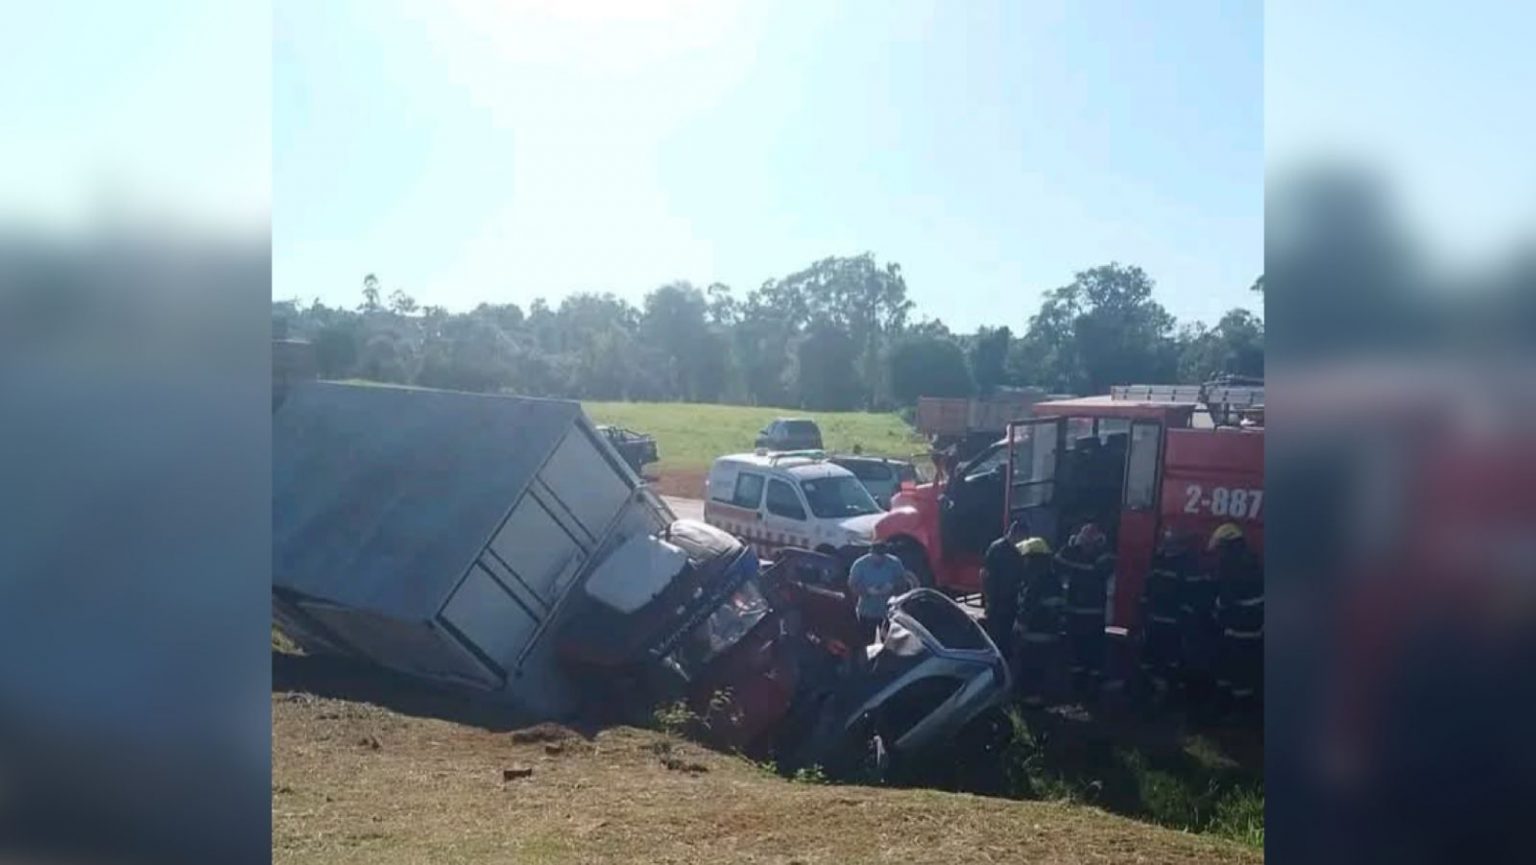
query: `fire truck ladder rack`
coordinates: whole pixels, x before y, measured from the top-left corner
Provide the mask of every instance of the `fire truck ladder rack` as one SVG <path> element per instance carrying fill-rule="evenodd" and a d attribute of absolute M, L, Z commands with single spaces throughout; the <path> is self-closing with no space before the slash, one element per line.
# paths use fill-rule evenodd
<path fill-rule="evenodd" d="M 1149 402 L 1193 403 L 1202 406 L 1217 425 L 1236 425 L 1245 414 L 1262 413 L 1264 405 L 1263 379 L 1233 376 L 1228 376 L 1215 379 L 1202 385 L 1136 385 L 1116 386 L 1111 388 L 1111 400 Z"/>

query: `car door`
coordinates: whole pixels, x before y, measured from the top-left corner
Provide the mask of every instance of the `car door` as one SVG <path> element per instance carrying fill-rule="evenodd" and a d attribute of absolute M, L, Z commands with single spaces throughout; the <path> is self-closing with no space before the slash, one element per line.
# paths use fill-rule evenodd
<path fill-rule="evenodd" d="M 753 547 L 762 555 L 765 551 L 765 535 L 761 505 L 766 477 L 760 473 L 744 470 L 738 473 L 732 493 L 731 508 L 738 517 L 737 525 L 729 530 Z"/>
<path fill-rule="evenodd" d="M 946 555 L 973 553 L 979 554 L 1001 533 L 1006 493 L 1005 488 L 1008 454 L 1006 444 L 999 444 L 984 450 L 969 462 L 958 469 L 948 483 L 941 501 L 941 530 Z"/>
<path fill-rule="evenodd" d="M 769 478 L 763 507 L 763 527 L 765 535 L 765 543 L 775 549 L 789 547 L 812 548 L 812 540 L 809 528 L 808 511 L 798 489 L 787 481 L 776 478 Z"/>

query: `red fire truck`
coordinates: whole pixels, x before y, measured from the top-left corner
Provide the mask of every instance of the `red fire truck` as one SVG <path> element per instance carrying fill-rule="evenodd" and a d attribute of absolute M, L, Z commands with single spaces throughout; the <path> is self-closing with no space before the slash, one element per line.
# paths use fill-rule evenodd
<path fill-rule="evenodd" d="M 979 592 L 982 554 L 1013 519 L 1025 519 L 1031 531 L 1058 547 L 1082 523 L 1092 521 L 1104 528 L 1117 555 L 1110 625 L 1134 628 L 1142 587 L 1156 545 L 1164 528 L 1204 538 L 1222 522 L 1238 522 L 1256 553 L 1263 550 L 1263 469 L 1262 384 L 1185 386 L 1136 385 L 1114 388 L 1109 395 L 1038 402 L 1030 419 L 1010 423 L 1006 435 L 941 481 L 902 489 L 875 528 L 876 537 L 888 542 L 921 582 L 957 595 Z"/>

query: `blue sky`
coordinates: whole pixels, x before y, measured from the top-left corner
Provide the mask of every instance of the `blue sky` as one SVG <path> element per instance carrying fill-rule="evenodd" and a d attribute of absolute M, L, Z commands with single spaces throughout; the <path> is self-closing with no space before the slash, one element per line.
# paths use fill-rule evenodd
<path fill-rule="evenodd" d="M 64 1 L 7 5 L 3 35 L 4 71 L 0 78 L 0 225 L 76 232 L 110 218 L 141 226 L 149 219 L 179 220 L 203 228 L 265 231 L 271 203 L 271 8 L 264 3 L 155 0 L 133 3 Z"/>
<path fill-rule="evenodd" d="M 1531 63 L 1530 34 L 1536 30 L 1536 6 L 1497 0 L 1457 4 L 1384 0 L 1270 0 L 1264 16 L 1266 150 L 1271 169 L 1278 173 L 1313 159 L 1340 160 L 1371 169 L 1387 180 L 1401 220 L 1436 262 L 1453 268 L 1494 266 L 1516 247 L 1536 239 L 1536 161 L 1531 154 L 1536 135 L 1536 63 Z"/>
<path fill-rule="evenodd" d="M 461 310 L 482 301 L 527 303 L 589 289 L 634 299 L 670 279 L 728 283 L 740 293 L 821 257 L 869 251 L 902 264 L 919 310 L 964 330 L 985 322 L 1023 326 L 1045 290 L 1069 281 L 1074 271 L 1112 260 L 1140 264 L 1158 280 L 1160 300 L 1179 317 L 1213 320 L 1232 305 L 1254 305 L 1246 289 L 1262 268 L 1262 15 L 1259 3 L 875 2 L 399 2 L 279 2 L 273 28 L 274 295 L 354 305 L 366 271 L 426 302 Z"/>
<path fill-rule="evenodd" d="M 670 278 L 729 282 L 740 292 L 824 255 L 870 251 L 902 263 L 921 308 L 964 328 L 985 320 L 1022 324 L 1043 290 L 1067 281 L 1074 270 L 1113 258 L 1145 265 L 1176 315 L 1208 319 L 1256 299 L 1242 291 L 1261 264 L 1261 173 L 1313 154 L 1344 156 L 1381 169 L 1396 184 L 1404 217 L 1446 258 L 1479 264 L 1536 235 L 1536 113 L 1524 109 L 1536 82 L 1524 41 L 1536 18 L 1524 5 L 1280 0 L 1259 4 L 1194 0 L 1160 4 L 692 2 L 290 2 L 240 2 L 61 2 L 12 9 L 0 97 L 0 224 L 77 227 L 124 200 L 132 217 L 169 214 L 198 225 L 274 226 L 276 294 L 354 303 L 365 271 L 448 307 L 606 289 L 633 299 Z"/>

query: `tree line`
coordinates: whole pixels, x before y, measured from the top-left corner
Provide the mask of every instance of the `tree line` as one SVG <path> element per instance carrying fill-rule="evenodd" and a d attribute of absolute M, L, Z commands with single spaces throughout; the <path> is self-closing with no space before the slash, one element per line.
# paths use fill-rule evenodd
<path fill-rule="evenodd" d="M 866 255 L 831 257 L 739 296 L 719 283 L 700 288 L 682 280 L 653 289 L 638 307 L 609 293 L 575 293 L 553 306 L 538 298 L 525 310 L 516 304 L 484 303 L 462 314 L 418 302 L 402 290 L 386 291 L 375 274 L 364 277 L 361 303 L 351 310 L 295 300 L 273 301 L 273 337 L 310 340 L 322 378 L 355 378 L 440 388 L 586 399 L 717 402 L 795 407 L 814 410 L 887 409 L 913 404 L 918 396 L 970 396 L 1009 386 L 1037 386 L 1055 393 L 1093 394 L 1122 383 L 1198 383 L 1223 373 L 1263 375 L 1265 323 L 1248 309 L 1234 308 L 1212 327 L 1197 322 L 1180 324 L 1153 298 L 1154 280 L 1139 267 L 1111 263 L 1082 271 L 1068 284 L 1052 290 L 1018 334 L 1006 324 L 955 334 L 939 319 L 916 316 L 900 266 Z M 1252 289 L 1262 295 L 1262 277 Z"/>

